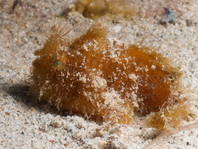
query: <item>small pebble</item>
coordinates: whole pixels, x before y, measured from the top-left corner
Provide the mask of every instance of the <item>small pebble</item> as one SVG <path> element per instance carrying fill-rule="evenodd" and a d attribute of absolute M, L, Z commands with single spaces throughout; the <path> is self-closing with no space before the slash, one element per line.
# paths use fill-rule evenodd
<path fill-rule="evenodd" d="M 186 24 L 188 27 L 192 25 L 193 21 L 192 23 L 192 20 L 186 20 Z"/>
<path fill-rule="evenodd" d="M 172 9 L 170 8 L 165 8 L 165 14 L 163 18 L 161 19 L 159 23 L 162 25 L 166 25 L 168 23 L 175 24 L 176 16 Z"/>

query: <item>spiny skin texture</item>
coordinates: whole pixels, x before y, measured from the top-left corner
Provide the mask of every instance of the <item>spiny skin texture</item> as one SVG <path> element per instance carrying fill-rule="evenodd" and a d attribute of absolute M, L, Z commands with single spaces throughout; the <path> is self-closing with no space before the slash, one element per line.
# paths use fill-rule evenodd
<path fill-rule="evenodd" d="M 187 118 L 190 114 L 189 105 L 187 103 L 183 103 L 183 101 L 174 105 L 168 106 L 167 107 L 162 109 L 160 112 L 156 112 L 152 113 L 148 116 L 147 115 L 146 122 L 147 126 L 149 126 L 157 128 L 161 130 L 172 128 L 176 128 L 179 127 L 183 120 L 187 119 Z"/>
<path fill-rule="evenodd" d="M 106 30 L 99 25 L 93 25 L 93 27 L 85 34 L 78 39 L 70 43 L 66 42 L 61 33 L 62 31 L 56 28 L 52 34 L 48 39 L 45 45 L 42 49 L 35 52 L 37 58 L 33 63 L 33 79 L 35 92 L 38 92 L 40 98 L 47 101 L 56 107 L 61 110 L 71 111 L 75 113 L 79 113 L 85 115 L 90 115 L 95 118 L 104 121 L 109 121 L 113 123 L 131 124 L 134 113 L 140 112 L 143 114 L 147 114 L 151 112 L 157 112 L 162 106 L 165 107 L 171 102 L 175 102 L 178 98 L 171 93 L 171 89 L 176 87 L 179 75 L 173 68 L 169 66 L 167 61 L 159 55 L 151 51 L 151 49 L 144 47 L 141 48 L 136 45 L 130 45 L 128 48 L 123 45 L 117 45 L 116 43 L 110 44 L 106 37 Z"/>
<path fill-rule="evenodd" d="M 111 14 L 118 15 L 126 17 L 129 17 L 134 16 L 135 12 L 135 8 L 131 5 L 130 1 L 124 0 L 79 0 L 81 1 L 77 1 L 76 5 L 75 3 L 75 8 L 73 8 L 74 10 L 83 14 L 83 16 L 94 19 L 105 15 Z"/>

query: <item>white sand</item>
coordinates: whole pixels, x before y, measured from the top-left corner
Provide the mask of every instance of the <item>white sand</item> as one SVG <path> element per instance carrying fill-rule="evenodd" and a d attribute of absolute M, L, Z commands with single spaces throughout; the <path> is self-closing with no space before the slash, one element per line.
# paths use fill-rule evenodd
<path fill-rule="evenodd" d="M 49 22 L 71 4 L 72 0 L 47 0 L 43 1 L 35 0 L 33 1 L 29 0 L 23 1 L 17 5 L 14 11 L 10 11 L 14 0 L 0 0 L 0 101 L 0 148 L 4 149 L 8 149 L 12 148 L 16 149 L 69 148 L 106 148 L 141 149 L 155 138 L 158 134 L 154 129 L 146 128 L 136 124 L 130 126 L 122 125 L 109 126 L 108 124 L 98 124 L 78 116 L 64 116 L 44 103 L 39 103 L 36 98 L 28 94 L 29 88 L 29 80 L 32 61 L 35 59 L 33 52 L 42 46 L 46 38 L 42 35 L 46 32 Z M 136 2 L 140 8 L 145 7 L 141 11 L 145 10 L 150 17 L 144 18 L 137 18 L 133 21 L 126 21 L 118 19 L 112 23 L 105 20 L 105 24 L 109 25 L 109 40 L 115 39 L 125 43 L 133 43 L 139 41 L 144 38 L 146 38 L 145 44 L 156 47 L 161 46 L 158 52 L 174 61 L 172 63 L 180 65 L 183 72 L 182 81 L 194 104 L 191 108 L 197 115 L 198 109 L 198 27 L 198 0 L 184 0 L 178 4 L 174 1 L 167 0 L 163 2 L 155 0 L 146 2 Z M 198 149 L 198 129 L 196 125 L 192 128 L 175 132 L 168 138 L 163 137 L 161 143 L 151 148 L 172 149 Z M 69 17 L 68 22 L 74 25 L 74 31 L 78 34 L 82 33 L 81 31 L 86 29 L 91 25 L 92 21 L 84 18 L 78 13 L 72 13 Z M 177 17 L 176 24 L 167 24 L 166 28 L 158 23 L 165 6 L 169 6 L 175 9 Z M 182 125 L 187 125 L 198 122 L 198 118 L 190 122 L 186 122 Z M 187 19 L 192 21 L 192 25 L 187 27 L 186 23 Z M 187 90 L 192 89 L 194 93 Z M 159 13 L 154 13 L 157 9 Z"/>

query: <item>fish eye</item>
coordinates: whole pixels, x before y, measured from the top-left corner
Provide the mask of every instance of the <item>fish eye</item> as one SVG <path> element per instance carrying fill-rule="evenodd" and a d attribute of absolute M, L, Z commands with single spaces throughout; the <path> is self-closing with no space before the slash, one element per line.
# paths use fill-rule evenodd
<path fill-rule="evenodd" d="M 55 66 L 60 66 L 62 64 L 61 61 L 56 61 L 55 64 Z"/>

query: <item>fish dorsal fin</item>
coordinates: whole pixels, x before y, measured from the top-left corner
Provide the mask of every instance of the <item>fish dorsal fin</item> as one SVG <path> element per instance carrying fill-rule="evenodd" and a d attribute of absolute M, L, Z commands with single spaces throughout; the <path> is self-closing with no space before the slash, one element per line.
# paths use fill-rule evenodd
<path fill-rule="evenodd" d="M 91 42 L 94 41 L 100 44 L 100 45 L 108 43 L 106 41 L 107 31 L 105 27 L 99 23 L 94 23 L 90 29 L 84 34 L 79 38 L 73 42 L 71 43 L 70 47 L 72 47 L 72 49 L 80 49 L 78 48 L 83 47 L 83 45 Z"/>

